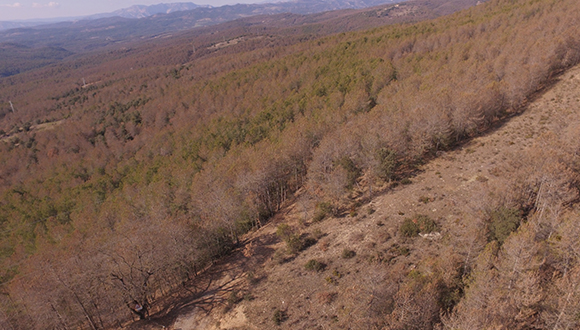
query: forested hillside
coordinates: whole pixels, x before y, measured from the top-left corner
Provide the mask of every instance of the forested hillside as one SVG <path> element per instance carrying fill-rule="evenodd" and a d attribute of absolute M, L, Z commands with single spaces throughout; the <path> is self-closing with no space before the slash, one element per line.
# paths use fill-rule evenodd
<path fill-rule="evenodd" d="M 175 35 L 198 47 L 208 42 L 215 43 L 222 41 L 229 33 L 238 36 L 262 36 L 281 35 L 297 37 L 302 40 L 342 32 L 367 29 L 388 24 L 419 21 L 444 15 L 476 4 L 478 0 L 412 0 L 398 5 L 388 4 L 371 8 L 337 10 L 318 13 L 325 9 L 348 7 L 353 4 L 341 2 L 333 4 L 328 2 L 297 2 L 280 3 L 276 6 L 260 5 L 242 5 L 213 8 L 203 8 L 193 11 L 175 12 L 168 15 L 158 15 L 141 19 L 130 19 L 122 17 L 109 17 L 93 20 L 84 20 L 43 25 L 39 27 L 26 29 L 15 29 L 0 32 L 0 51 L 4 52 L 3 61 L 0 65 L 0 76 L 9 76 L 58 62 L 74 53 L 81 56 L 88 52 L 96 52 L 124 47 L 128 48 L 147 40 L 159 43 L 161 39 L 171 39 L 170 43 L 175 43 Z M 357 8 L 378 3 L 372 2 L 355 4 Z M 183 63 L 190 59 L 184 59 L 176 63 Z"/>
<path fill-rule="evenodd" d="M 17 44 L 5 43 L 7 44 L 0 44 L 0 55 L 3 61 L 0 65 L 0 77 L 5 77 L 14 75 L 22 72 L 52 64 L 69 56 L 73 53 L 65 49 L 57 47 L 45 47 L 33 49 Z"/>
<path fill-rule="evenodd" d="M 218 24 L 259 15 L 272 15 L 286 13 L 292 13 L 298 15 L 304 15 L 348 9 L 364 9 L 375 6 L 387 7 L 402 0 L 360 0 L 356 1 L 334 0 L 310 0 L 306 1 L 287 1 L 229 5 L 215 7 L 178 4 L 161 4 L 143 8 L 136 6 L 111 13 L 90 16 L 85 19 L 73 19 L 51 24 L 45 24 L 29 27 L 22 27 L 0 32 L 0 43 L 9 42 L 22 44 L 29 47 L 53 46 L 62 47 L 74 52 L 82 52 L 120 43 L 165 35 L 200 27 L 214 26 Z M 445 2 L 475 2 L 472 0 L 454 0 Z M 145 11 L 150 10 L 151 14 L 143 15 L 138 14 L 140 10 Z M 167 12 L 154 14 L 159 9 Z M 434 3 L 440 3 L 442 0 L 435 0 Z M 194 8 L 189 11 L 185 8 Z M 451 5 L 451 11 L 455 11 Z"/>
<path fill-rule="evenodd" d="M 320 37 L 311 36 L 239 35 L 211 44 L 193 44 L 186 38 L 161 39 L 70 59 L 62 63 L 0 80 L 0 134 L 0 251 L 1 269 L 0 324 L 7 329 L 115 328 L 132 319 L 129 304 L 136 302 L 153 312 L 161 310 L 158 298 L 194 280 L 199 272 L 234 248 L 242 234 L 265 223 L 301 187 L 317 202 L 317 218 L 357 209 L 353 188 L 370 195 L 408 181 L 419 165 L 440 152 L 454 147 L 522 110 L 530 96 L 550 82 L 553 77 L 580 61 L 579 4 L 576 0 L 491 0 L 483 4 L 434 20 Z M 397 296 L 396 304 L 406 299 L 426 302 L 418 308 L 431 311 L 420 320 L 404 318 L 404 309 L 388 308 L 379 311 L 377 327 L 429 329 L 445 321 L 451 329 L 463 329 L 462 319 L 470 315 L 469 299 L 477 299 L 475 285 L 466 290 L 466 284 L 494 281 L 487 260 L 499 254 L 508 234 L 534 214 L 555 208 L 540 208 L 546 181 L 541 178 L 513 189 L 522 195 L 489 206 L 492 224 L 488 242 L 468 252 L 480 256 L 476 265 L 470 256 L 454 266 L 465 271 L 459 284 L 456 277 L 419 277 Z M 550 201 L 567 206 L 577 201 L 578 145 L 574 145 L 555 167 L 571 175 L 558 177 L 572 196 Z M 569 253 L 560 279 L 568 281 L 568 269 L 578 269 L 578 255 Z M 434 295 L 438 288 L 453 288 L 457 296 Z M 537 240 L 548 240 L 554 233 L 549 230 Z M 410 235 L 426 226 L 417 229 L 408 223 Z M 499 324 L 508 324 L 498 317 L 491 318 Z"/>

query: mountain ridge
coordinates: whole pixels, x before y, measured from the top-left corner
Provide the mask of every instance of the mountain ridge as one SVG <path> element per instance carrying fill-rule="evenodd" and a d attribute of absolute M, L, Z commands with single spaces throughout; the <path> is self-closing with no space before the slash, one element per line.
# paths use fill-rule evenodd
<path fill-rule="evenodd" d="M 0 32 L 0 44 L 6 43 L 21 44 L 27 48 L 27 53 L 50 47 L 62 48 L 77 54 L 96 51 L 102 48 L 113 48 L 155 39 L 183 35 L 191 35 L 191 42 L 201 39 L 207 40 L 219 35 L 223 38 L 229 38 L 228 34 L 249 35 L 269 31 L 274 34 L 291 35 L 323 35 L 360 29 L 437 17 L 476 4 L 477 0 L 414 0 L 400 3 L 398 6 L 391 4 L 362 9 L 346 9 L 310 14 L 283 14 L 255 15 L 209 26 L 196 26 L 196 22 L 208 16 L 203 12 L 195 11 L 177 12 L 139 19 L 112 17 L 72 22 L 62 22 L 49 25 L 44 28 L 23 28 Z M 4 76 L 26 71 L 39 66 L 10 61 L 0 64 Z M 225 7 L 221 13 L 237 15 L 237 7 Z M 18 53 L 13 53 L 10 58 L 18 60 Z M 44 61 L 45 64 L 57 63 L 58 59 L 51 61 Z"/>
<path fill-rule="evenodd" d="M 174 12 L 192 10 L 198 8 L 213 8 L 213 6 L 207 5 L 198 5 L 192 2 L 179 2 L 175 3 L 162 3 L 151 5 L 133 5 L 133 6 L 117 10 L 112 12 L 96 14 L 83 17 L 83 19 L 96 19 L 110 17 L 118 17 L 138 19 L 160 14 L 168 14 Z"/>
<path fill-rule="evenodd" d="M 195 26 L 206 26 L 249 16 L 289 12 L 299 14 L 306 14 L 350 8 L 354 9 L 358 9 L 376 6 L 388 3 L 394 3 L 404 1 L 404 0 L 314 0 L 310 1 L 306 0 L 296 0 L 279 2 L 248 4 L 238 4 L 215 7 L 208 5 L 198 5 L 192 2 L 184 3 L 162 3 L 148 6 L 144 5 L 136 5 L 107 13 L 101 13 L 79 17 L 58 18 L 46 20 L 6 21 L 0 22 L 0 31 L 18 28 L 31 28 L 40 26 L 49 27 L 53 24 L 49 21 L 59 20 L 56 23 L 70 22 L 92 20 L 115 17 L 120 17 L 134 19 L 146 18 L 160 14 L 168 14 L 185 11 L 198 10 L 202 10 L 199 15 L 204 15 L 210 17 L 214 17 L 224 12 L 230 15 L 218 20 L 213 20 L 202 22 Z M 202 17 L 197 20 L 202 20 L 207 17 Z"/>

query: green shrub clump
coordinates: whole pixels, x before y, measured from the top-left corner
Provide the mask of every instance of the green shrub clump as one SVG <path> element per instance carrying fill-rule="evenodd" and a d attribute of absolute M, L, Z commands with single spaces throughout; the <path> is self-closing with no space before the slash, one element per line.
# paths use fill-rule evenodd
<path fill-rule="evenodd" d="M 327 202 L 321 202 L 316 205 L 315 212 L 313 219 L 313 222 L 319 222 L 323 220 L 328 214 L 332 214 L 333 212 L 333 207 L 331 203 Z"/>
<path fill-rule="evenodd" d="M 492 211 L 489 217 L 488 230 L 488 240 L 492 241 L 496 240 L 498 243 L 503 244 L 503 243 L 511 233 L 515 231 L 519 226 L 521 218 L 521 212 L 517 209 L 512 208 L 500 207 L 499 209 Z"/>
<path fill-rule="evenodd" d="M 349 156 L 345 156 L 334 162 L 336 163 L 334 164 L 340 166 L 345 170 L 347 174 L 347 183 L 345 188 L 351 190 L 355 184 L 358 178 L 361 176 L 362 172 L 361 170 Z"/>
<path fill-rule="evenodd" d="M 400 183 L 404 185 L 408 185 L 412 184 L 412 181 L 408 178 L 403 178 Z"/>
<path fill-rule="evenodd" d="M 342 252 L 341 256 L 342 256 L 343 259 L 349 259 L 354 257 L 355 255 L 356 257 L 356 252 L 352 250 L 345 248 Z"/>
<path fill-rule="evenodd" d="M 419 235 L 419 233 L 429 233 L 434 232 L 439 230 L 439 227 L 435 221 L 425 215 L 417 215 L 413 217 L 405 219 L 399 230 L 403 236 L 408 237 L 414 237 Z"/>
<path fill-rule="evenodd" d="M 396 171 L 400 165 L 397 159 L 397 155 L 395 151 L 385 148 L 381 148 L 377 150 L 375 157 L 378 161 L 377 171 L 380 178 L 386 181 L 391 181 L 396 179 Z"/>
<path fill-rule="evenodd" d="M 289 225 L 285 224 L 280 224 L 277 228 L 276 234 L 281 239 L 286 242 L 287 247 L 289 254 L 295 254 L 301 251 L 305 247 L 304 243 L 301 239 L 299 234 L 294 231 Z"/>
<path fill-rule="evenodd" d="M 313 270 L 318 272 L 324 270 L 325 266 L 324 264 L 314 259 L 310 259 L 305 265 L 305 269 L 309 270 Z"/>

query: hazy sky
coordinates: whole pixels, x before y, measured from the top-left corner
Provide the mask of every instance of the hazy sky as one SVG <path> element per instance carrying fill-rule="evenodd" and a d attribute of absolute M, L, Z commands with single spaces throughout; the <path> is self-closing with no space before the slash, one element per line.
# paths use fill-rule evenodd
<path fill-rule="evenodd" d="M 185 2 L 192 2 L 198 4 L 217 6 L 228 4 L 245 3 L 252 3 L 265 2 L 258 0 L 192 0 L 188 1 L 172 0 L 51 0 L 0 0 L 0 21 L 5 21 L 26 19 L 43 18 L 68 17 L 83 16 L 92 14 L 110 12 L 135 5 L 148 5 L 162 3 Z"/>

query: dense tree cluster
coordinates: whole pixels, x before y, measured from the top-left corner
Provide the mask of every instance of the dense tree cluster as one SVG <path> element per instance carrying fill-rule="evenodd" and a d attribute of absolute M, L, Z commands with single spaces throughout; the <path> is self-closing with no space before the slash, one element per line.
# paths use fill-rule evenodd
<path fill-rule="evenodd" d="M 191 53 L 191 44 L 165 42 L 87 55 L 57 65 L 0 80 L 0 98 L 14 103 L 14 112 L 6 102 L 0 110 L 2 141 L 0 145 L 0 311 L 0 324 L 7 329 L 84 328 L 100 329 L 119 325 L 131 318 L 131 303 L 155 311 L 155 299 L 188 281 L 235 245 L 240 234 L 266 220 L 298 189 L 305 186 L 312 195 L 338 209 L 348 207 L 348 191 L 358 185 L 376 186 L 401 179 L 427 157 L 488 128 L 493 123 L 519 111 L 527 98 L 547 83 L 552 76 L 580 61 L 580 34 L 575 23 L 580 14 L 580 6 L 576 0 L 495 0 L 441 19 L 308 40 L 285 46 L 269 42 L 267 36 L 255 37 L 251 48 L 243 42 L 202 56 Z M 577 145 L 574 150 L 542 149 L 547 155 L 528 155 L 546 162 L 516 160 L 532 168 L 515 173 L 509 201 L 488 212 L 492 241 L 477 258 L 466 257 L 473 283 L 466 288 L 465 297 L 442 322 L 452 330 L 458 325 L 506 324 L 506 318 L 531 322 L 532 315 L 557 328 L 576 321 L 578 261 L 574 224 L 577 214 L 563 219 L 563 206 L 576 199 Z M 385 306 L 376 306 L 390 327 L 427 329 L 440 320 L 439 311 L 458 303 L 447 294 L 461 274 L 447 274 L 440 272 L 407 276 L 401 289 L 385 288 Z M 549 264 L 563 275 L 546 286 L 542 279 L 546 256 L 568 261 Z M 525 214 L 531 218 L 512 235 L 514 214 Z M 550 304 L 551 310 L 538 314 L 537 305 Z"/>

